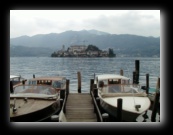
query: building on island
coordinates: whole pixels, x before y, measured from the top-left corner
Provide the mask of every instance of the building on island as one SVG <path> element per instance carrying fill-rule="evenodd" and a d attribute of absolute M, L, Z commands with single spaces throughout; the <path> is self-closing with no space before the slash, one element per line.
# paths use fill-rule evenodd
<path fill-rule="evenodd" d="M 81 52 L 86 50 L 87 48 L 87 46 L 83 45 L 73 45 L 71 46 L 70 46 L 68 51 L 71 52 Z"/>
<path fill-rule="evenodd" d="M 110 47 L 108 51 L 103 51 L 96 47 L 97 46 L 89 45 L 90 46 L 82 45 L 73 45 L 67 48 L 69 49 L 65 50 L 65 46 L 63 45 L 62 49 L 57 51 L 58 52 L 53 52 L 55 53 L 51 54 L 51 57 L 113 57 L 111 56 L 115 57 L 115 53 L 114 55 L 110 54 L 112 55 L 108 54 L 110 53 Z M 111 53 L 113 53 L 113 48 L 112 51 Z"/>

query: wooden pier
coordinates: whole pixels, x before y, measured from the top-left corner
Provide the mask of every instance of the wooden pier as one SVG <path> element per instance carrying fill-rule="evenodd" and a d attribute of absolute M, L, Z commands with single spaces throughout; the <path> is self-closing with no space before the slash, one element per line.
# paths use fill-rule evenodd
<path fill-rule="evenodd" d="M 67 80 L 66 84 L 67 86 L 66 90 L 64 89 L 60 91 L 60 101 L 61 111 L 59 114 L 52 117 L 52 121 L 57 122 L 55 121 L 64 122 L 122 122 L 122 99 L 118 99 L 117 118 L 114 118 L 111 116 L 101 108 L 100 104 L 100 100 L 98 96 L 98 89 L 96 88 L 96 84 L 94 84 L 94 79 L 90 79 L 90 92 L 88 93 L 82 93 L 81 86 L 81 76 L 80 72 L 77 72 L 78 84 L 78 90 L 77 88 L 78 93 L 70 93 L 69 86 L 70 80 Z M 158 102 L 160 97 L 160 93 L 156 93 L 156 95 L 153 106 L 151 104 L 151 109 L 142 114 L 133 122 L 154 122 L 159 121 L 160 123 L 160 102 L 158 106 Z M 136 69 L 133 73 L 133 83 L 138 85 L 139 81 L 139 61 L 136 61 L 135 65 Z M 149 84 L 149 74 L 146 74 L 146 84 L 147 92 L 148 94 Z M 160 78 L 158 78 L 158 84 L 157 89 L 160 89 Z M 123 70 L 120 70 L 120 74 L 123 75 Z M 158 113 L 158 108 L 159 106 L 159 111 Z"/>
<path fill-rule="evenodd" d="M 65 112 L 67 122 L 97 122 L 97 117 L 95 112 L 94 114 L 94 106 L 93 104 L 91 95 L 88 93 L 71 93 L 68 95 L 68 99 L 66 103 L 66 114 Z"/>
<path fill-rule="evenodd" d="M 96 85 L 94 83 L 94 79 L 91 79 L 90 82 L 90 93 L 83 93 L 82 94 L 81 89 L 78 88 L 78 93 L 70 93 L 69 90 L 69 80 L 67 83 L 67 87 L 68 85 L 66 92 L 65 90 L 61 90 L 60 94 L 61 100 L 61 109 L 63 113 L 60 113 L 59 116 L 59 122 L 122 122 L 122 101 L 123 100 L 119 99 L 117 113 L 117 118 L 114 118 L 110 116 L 100 107 L 99 98 L 98 98 Z M 152 106 L 151 104 L 151 110 L 148 110 L 144 113 L 139 116 L 134 122 L 160 122 L 160 112 L 158 112 L 158 102 L 160 100 L 154 100 L 154 105 Z M 123 72 L 121 69 L 120 73 L 123 74 Z M 159 99 L 159 93 L 158 96 L 155 98 Z M 148 78 L 148 74 L 145 76 L 147 76 L 146 81 Z M 139 82 L 135 80 L 134 82 L 138 83 Z M 159 82 L 158 84 L 158 88 L 160 88 L 159 86 Z M 145 85 L 148 87 L 148 84 Z M 60 114 L 63 114 L 62 117 Z M 160 79 L 159 77 L 159 81 L 160 83 Z M 157 118 L 156 116 L 157 114 Z"/>

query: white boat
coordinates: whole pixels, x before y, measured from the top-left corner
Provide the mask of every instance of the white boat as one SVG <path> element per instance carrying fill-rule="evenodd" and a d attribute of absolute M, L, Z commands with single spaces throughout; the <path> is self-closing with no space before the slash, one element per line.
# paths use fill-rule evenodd
<path fill-rule="evenodd" d="M 58 77 L 39 77 L 30 79 L 29 78 L 25 84 L 19 85 L 14 88 L 13 93 L 10 94 L 10 121 L 15 122 L 30 122 L 43 121 L 50 118 L 51 116 L 60 112 L 60 90 L 64 89 L 65 91 L 66 89 L 66 78 L 57 76 Z"/>
<path fill-rule="evenodd" d="M 122 121 L 132 122 L 135 121 L 138 116 L 149 109 L 151 103 L 145 92 L 146 91 L 141 90 L 139 85 L 135 84 L 133 84 L 130 82 L 130 78 L 123 76 L 115 74 L 104 74 L 100 75 L 96 75 L 95 80 L 94 78 L 94 83 L 98 89 L 98 95 L 100 99 L 100 104 L 103 109 L 110 115 L 116 118 L 117 118 L 117 102 L 120 97 L 122 100 Z"/>

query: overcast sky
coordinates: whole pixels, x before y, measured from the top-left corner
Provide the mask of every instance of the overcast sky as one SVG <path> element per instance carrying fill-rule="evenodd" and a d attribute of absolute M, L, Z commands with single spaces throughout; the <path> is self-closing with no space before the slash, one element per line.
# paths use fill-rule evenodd
<path fill-rule="evenodd" d="M 160 37 L 160 10 L 10 10 L 10 38 L 18 37 L 23 35 L 32 36 L 38 34 L 60 33 L 65 31 L 72 30 L 77 31 L 84 30 L 89 30 L 93 29 L 105 32 L 112 34 L 132 34 L 136 35 L 147 36 Z"/>

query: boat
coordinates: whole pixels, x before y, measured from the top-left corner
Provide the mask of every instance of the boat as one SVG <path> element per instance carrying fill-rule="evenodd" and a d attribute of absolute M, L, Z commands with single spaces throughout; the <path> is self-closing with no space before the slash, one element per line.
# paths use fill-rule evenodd
<path fill-rule="evenodd" d="M 98 89 L 98 96 L 100 99 L 100 105 L 103 109 L 106 112 L 112 117 L 116 119 L 117 119 L 117 107 L 118 99 L 122 99 L 122 121 L 129 122 L 134 122 L 139 115 L 140 115 L 149 109 L 151 103 L 145 91 L 141 90 L 140 87 L 141 89 L 140 85 L 136 84 L 132 84 L 130 78 L 121 75 L 115 74 L 102 74 L 100 75 L 96 75 L 94 79 L 94 84 L 96 84 L 96 88 Z"/>
<path fill-rule="evenodd" d="M 52 115 L 57 114 L 60 112 L 60 92 L 62 89 L 66 89 L 66 78 L 64 77 L 56 76 L 54 77 L 40 77 L 29 79 L 27 80 L 25 84 L 23 84 L 19 85 L 14 88 L 13 93 L 10 94 L 10 121 L 13 122 L 34 122 L 45 121 L 49 119 Z"/>

